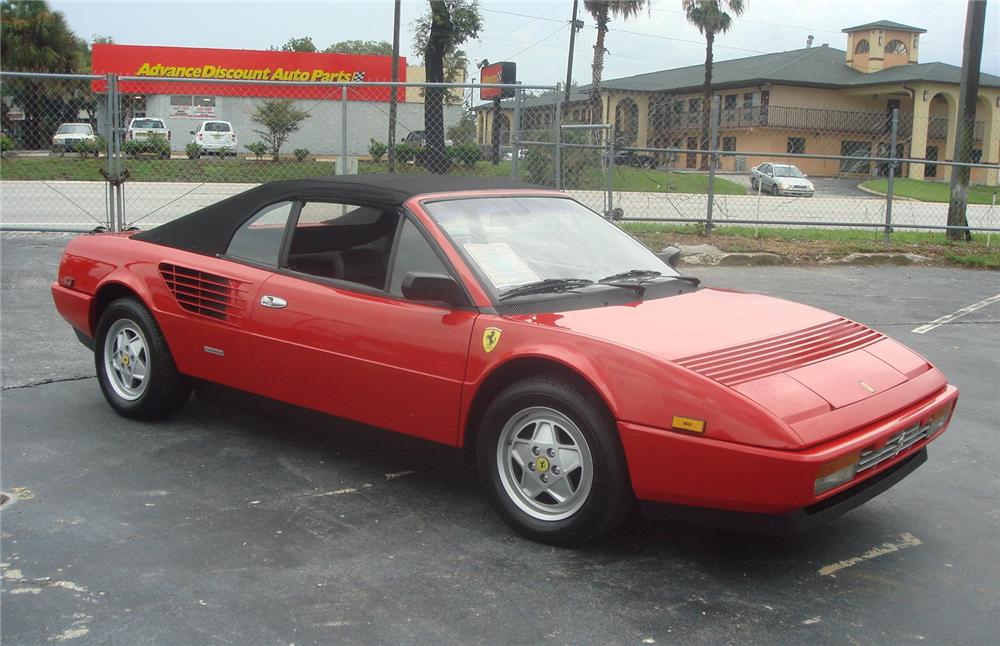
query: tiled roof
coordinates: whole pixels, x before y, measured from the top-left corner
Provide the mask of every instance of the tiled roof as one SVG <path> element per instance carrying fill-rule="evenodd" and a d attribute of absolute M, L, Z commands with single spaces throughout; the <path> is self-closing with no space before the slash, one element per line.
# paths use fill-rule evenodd
<path fill-rule="evenodd" d="M 910 26 L 895 22 L 886 20 L 882 20 L 843 29 L 842 32 L 846 33 L 850 32 L 873 29 L 894 30 L 907 31 L 921 33 L 926 33 L 926 29 Z"/>

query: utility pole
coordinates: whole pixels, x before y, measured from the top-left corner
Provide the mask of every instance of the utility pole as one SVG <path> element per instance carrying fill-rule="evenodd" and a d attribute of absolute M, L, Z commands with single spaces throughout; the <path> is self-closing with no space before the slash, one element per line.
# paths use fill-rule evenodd
<path fill-rule="evenodd" d="M 565 90 L 565 100 L 568 104 L 570 98 L 573 60 L 574 54 L 576 32 L 583 27 L 583 23 L 577 19 L 578 7 L 578 0 L 574 0 L 573 4 L 569 46 Z"/>
<path fill-rule="evenodd" d="M 397 102 L 398 88 L 392 86 L 389 101 L 389 126 L 387 155 L 388 169 L 390 173 L 395 172 L 396 154 L 395 142 L 396 138 Z M 394 84 L 398 79 L 399 44 L 400 38 L 400 18 L 401 0 L 394 0 L 394 15 L 391 80 Z"/>
<path fill-rule="evenodd" d="M 975 118 L 984 35 L 986 0 L 968 0 L 956 130 L 955 147 L 953 157 L 953 161 L 967 163 L 971 162 Z M 971 241 L 971 234 L 968 228 L 967 209 L 968 189 L 971 171 L 970 167 L 952 167 L 951 180 L 951 190 L 947 221 L 947 225 L 964 228 L 947 229 L 948 239 Z"/>

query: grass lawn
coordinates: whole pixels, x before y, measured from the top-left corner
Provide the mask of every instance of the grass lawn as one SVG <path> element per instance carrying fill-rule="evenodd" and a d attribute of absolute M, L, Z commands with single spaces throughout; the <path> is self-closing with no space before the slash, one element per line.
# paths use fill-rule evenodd
<path fill-rule="evenodd" d="M 331 161 L 305 161 L 283 160 L 279 162 L 210 157 L 195 160 L 181 159 L 125 159 L 123 164 L 130 174 L 130 181 L 155 182 L 210 182 L 257 183 L 275 180 L 303 178 L 333 174 L 337 165 Z M 68 155 L 64 157 L 49 156 L 37 157 L 7 157 L 0 162 L 0 180 L 98 181 L 102 179 L 100 171 L 106 160 Z M 686 193 L 706 193 L 707 175 L 619 167 L 615 169 L 614 188 L 620 191 L 644 191 Z M 495 165 L 487 161 L 481 161 L 471 168 L 456 165 L 451 174 L 490 177 L 509 177 L 511 172 L 509 160 Z M 598 167 L 587 171 L 574 188 L 585 190 L 605 190 L 606 180 Z M 721 194 L 746 194 L 742 186 L 716 177 L 716 191 Z M 382 173 L 388 170 L 387 162 L 360 161 L 359 173 Z M 397 168 L 398 173 L 427 173 L 423 167 L 402 163 Z"/>
<path fill-rule="evenodd" d="M 946 203 L 950 201 L 950 184 L 946 183 L 906 178 L 896 178 L 894 182 L 894 195 L 929 202 L 942 202 Z M 1000 191 L 1000 186 L 978 185 L 970 185 L 968 193 L 968 204 L 991 204 L 993 194 Z M 882 178 L 867 181 L 861 184 L 864 187 L 882 193 L 887 193 L 888 179 Z"/>
<path fill-rule="evenodd" d="M 913 253 L 931 257 L 940 264 L 948 264 L 985 269 L 1000 269 L 1000 234 L 994 235 L 988 247 L 986 233 L 974 233 L 972 243 L 949 241 L 944 233 L 901 231 L 893 233 L 889 248 L 882 243 L 882 230 L 806 228 L 759 228 L 756 232 L 752 226 L 722 225 L 714 228 L 711 238 L 705 237 L 703 227 L 699 225 L 660 223 L 626 222 L 621 226 L 652 249 L 658 250 L 670 244 L 694 244 L 709 243 L 727 252 L 748 252 L 769 251 L 783 256 L 791 263 L 812 263 L 829 256 L 841 256 L 857 252 L 884 252 Z"/>

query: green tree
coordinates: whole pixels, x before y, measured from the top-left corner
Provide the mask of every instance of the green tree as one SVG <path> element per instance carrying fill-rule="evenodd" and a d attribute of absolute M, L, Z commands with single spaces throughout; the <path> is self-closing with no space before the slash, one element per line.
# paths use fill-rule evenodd
<path fill-rule="evenodd" d="M 346 40 L 332 44 L 323 51 L 326 53 L 334 53 L 368 55 L 392 56 L 392 44 L 386 41 L 366 40 Z"/>
<path fill-rule="evenodd" d="M 732 27 L 732 17 L 727 11 L 738 17 L 744 10 L 744 0 L 681 0 L 688 21 L 695 26 L 706 38 L 706 52 L 702 107 L 702 139 L 701 148 L 704 150 L 709 148 L 710 114 L 712 99 L 711 81 L 714 54 L 713 50 L 715 35 L 726 32 Z M 709 155 L 702 155 L 701 168 L 708 169 Z"/>
<path fill-rule="evenodd" d="M 79 71 L 79 41 L 68 26 L 62 13 L 51 10 L 47 3 L 41 0 L 29 2 L 14 0 L 4 0 L 0 5 L 0 47 L 3 69 L 7 71 L 73 73 Z M 67 83 L 26 79 L 4 80 L 2 92 L 9 101 L 4 101 L 3 122 L 7 123 L 6 114 L 8 104 L 16 105 L 24 112 L 25 118 L 20 125 L 19 146 L 34 149 L 45 147 L 60 122 L 74 120 L 80 108 L 67 90 Z"/>
<path fill-rule="evenodd" d="M 482 27 L 482 21 L 477 0 L 429 0 L 429 12 L 414 23 L 415 50 L 423 51 L 427 82 L 438 83 L 446 81 L 445 62 L 449 54 L 454 56 L 461 51 L 458 47 L 468 39 L 477 37 Z M 451 163 L 445 152 L 445 134 L 443 118 L 443 104 L 446 91 L 440 88 L 427 88 L 424 99 L 424 127 L 426 134 L 426 150 L 423 157 L 425 165 L 433 172 L 446 172 L 450 167 Z"/>
<path fill-rule="evenodd" d="M 639 14 L 642 9 L 646 4 L 646 0 L 584 0 L 584 6 L 597 23 L 597 38 L 594 48 L 594 55 L 592 65 L 592 82 L 590 90 L 590 109 L 591 117 L 590 124 L 602 123 L 600 88 L 603 73 L 604 59 L 606 53 L 605 40 L 611 18 L 617 17 L 626 20 Z"/>
<path fill-rule="evenodd" d="M 260 135 L 272 156 L 273 161 L 278 161 L 281 147 L 287 140 L 291 134 L 299 130 L 303 121 L 311 116 L 307 111 L 296 108 L 292 99 L 278 99 L 264 102 L 255 108 L 250 117 L 251 121 L 259 125 L 260 129 L 253 129 L 256 134 Z"/>
<path fill-rule="evenodd" d="M 295 37 L 291 38 L 285 43 L 277 48 L 273 47 L 269 48 L 273 51 L 298 52 L 317 52 L 318 50 L 310 36 L 303 37 Z"/>
<path fill-rule="evenodd" d="M 474 144 L 476 133 L 476 117 L 470 110 L 464 110 L 459 122 L 447 129 L 447 138 L 452 140 L 455 145 L 468 144 Z"/>

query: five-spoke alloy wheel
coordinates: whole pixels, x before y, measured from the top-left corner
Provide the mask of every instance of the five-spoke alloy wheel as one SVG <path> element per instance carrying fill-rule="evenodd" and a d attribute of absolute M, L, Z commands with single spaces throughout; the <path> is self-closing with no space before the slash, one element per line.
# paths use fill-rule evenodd
<path fill-rule="evenodd" d="M 613 418 L 603 403 L 587 386 L 572 379 L 554 375 L 543 375 L 518 381 L 499 392 L 487 408 L 480 423 L 476 446 L 479 475 L 491 502 L 505 522 L 525 537 L 552 544 L 571 544 L 584 542 L 607 532 L 624 519 L 634 502 L 621 444 Z"/>
<path fill-rule="evenodd" d="M 102 392 L 109 403 L 119 414 L 132 419 L 153 419 L 167 416 L 184 404 L 190 394 L 190 384 L 177 370 L 165 339 L 153 316 L 142 304 L 131 298 L 122 298 L 111 303 L 102 313 L 96 329 L 95 364 Z"/>

